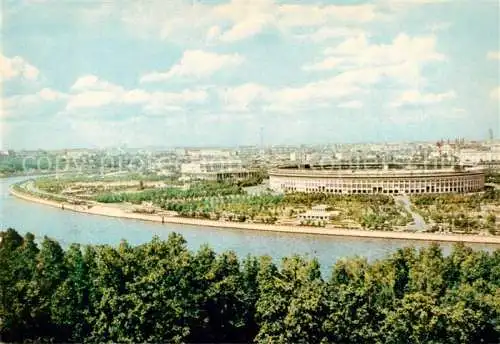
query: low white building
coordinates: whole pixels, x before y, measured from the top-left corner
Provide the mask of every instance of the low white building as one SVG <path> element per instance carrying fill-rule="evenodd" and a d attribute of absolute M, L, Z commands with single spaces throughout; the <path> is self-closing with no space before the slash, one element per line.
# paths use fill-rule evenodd
<path fill-rule="evenodd" d="M 216 161 L 200 161 L 181 164 L 181 178 L 184 180 L 206 180 L 219 181 L 229 179 L 245 179 L 257 175 L 258 172 L 244 169 L 241 160 L 218 160 Z"/>
<path fill-rule="evenodd" d="M 239 160 L 208 160 L 206 161 L 202 161 L 186 163 L 181 164 L 181 174 L 200 174 L 212 172 L 229 172 L 242 169 L 242 162 Z"/>
<path fill-rule="evenodd" d="M 186 149 L 185 151 L 185 155 L 191 158 L 196 159 L 210 158 L 217 159 L 226 159 L 230 158 L 234 155 L 233 151 L 225 149 Z"/>
<path fill-rule="evenodd" d="M 328 211 L 328 206 L 326 205 L 316 205 L 311 208 L 311 210 L 310 210 L 298 215 L 297 218 L 300 221 L 328 221 L 339 214 L 339 212 L 337 211 Z"/>

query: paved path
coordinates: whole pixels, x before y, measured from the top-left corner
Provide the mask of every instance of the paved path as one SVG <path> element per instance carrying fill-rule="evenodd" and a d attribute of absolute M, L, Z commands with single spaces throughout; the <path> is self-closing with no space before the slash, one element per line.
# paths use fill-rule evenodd
<path fill-rule="evenodd" d="M 407 225 L 408 229 L 418 231 L 424 231 L 426 230 L 428 226 L 422 216 L 411 209 L 411 202 L 408 196 L 406 195 L 399 195 L 394 197 L 396 201 L 401 201 L 406 211 L 410 213 L 413 219 L 413 224 Z"/>

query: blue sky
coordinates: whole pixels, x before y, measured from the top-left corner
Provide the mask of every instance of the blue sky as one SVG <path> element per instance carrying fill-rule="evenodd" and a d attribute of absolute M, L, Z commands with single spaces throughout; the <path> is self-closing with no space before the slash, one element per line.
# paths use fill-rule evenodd
<path fill-rule="evenodd" d="M 203 146 L 259 144 L 260 127 L 266 144 L 279 144 L 429 140 L 460 137 L 479 139 L 486 138 L 489 127 L 500 137 L 500 88 L 499 1 L 433 0 L 316 1 L 242 0 L 223 1 L 205 0 L 80 1 L 68 0 L 3 0 L 0 66 L 2 92 L 1 127 L 1 147 L 18 149 L 127 146 Z"/>

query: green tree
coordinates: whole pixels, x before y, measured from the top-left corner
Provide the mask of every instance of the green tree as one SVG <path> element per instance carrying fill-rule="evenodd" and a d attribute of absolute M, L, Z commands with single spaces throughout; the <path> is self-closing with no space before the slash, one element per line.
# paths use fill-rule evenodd
<path fill-rule="evenodd" d="M 14 230 L 10 228 L 0 234 L 0 303 L 0 330 L 1 338 L 6 341 L 21 341 L 34 335 L 31 329 L 36 323 L 31 314 L 31 307 L 32 303 L 29 291 L 34 272 L 38 250 L 34 241 L 34 235 L 27 233 L 24 239 Z"/>
<path fill-rule="evenodd" d="M 447 321 L 446 313 L 441 309 L 432 296 L 419 292 L 406 294 L 400 302 L 393 309 L 389 311 L 383 325 L 382 331 L 385 343 L 440 343 L 447 342 L 447 333 L 446 329 Z"/>
<path fill-rule="evenodd" d="M 307 261 L 297 256 L 283 259 L 283 266 L 281 271 L 277 272 L 276 268 L 267 258 L 261 262 L 261 270 L 259 274 L 260 297 L 257 303 L 257 315 L 260 328 L 256 338 L 257 342 L 266 343 L 270 342 L 287 343 L 291 342 L 298 343 L 318 343 L 323 337 L 321 326 L 326 314 L 325 293 L 325 285 L 320 275 L 319 265 L 316 260 Z"/>
<path fill-rule="evenodd" d="M 61 332 L 52 312 L 52 305 L 55 300 L 55 293 L 64 282 L 67 276 L 67 269 L 64 259 L 65 254 L 58 242 L 52 239 L 45 237 L 41 244 L 41 248 L 36 258 L 36 267 L 34 273 L 33 282 L 30 286 L 27 292 L 31 297 L 33 302 L 32 307 L 30 312 L 35 320 L 36 326 L 35 331 L 42 334 L 42 336 L 56 341 L 60 341 L 64 339 L 64 333 Z"/>
<path fill-rule="evenodd" d="M 341 343 L 496 343 L 500 337 L 500 249 L 492 252 L 471 249 L 463 244 L 456 244 L 446 256 L 436 244 L 423 249 L 403 248 L 385 258 L 371 263 L 360 257 L 339 260 L 333 267 L 330 279 L 326 281 L 322 278 L 318 261 L 297 256 L 283 258 L 281 266 L 277 267 L 270 257 L 251 257 L 241 260 L 232 252 L 216 253 L 206 245 L 193 253 L 187 249 L 185 240 L 179 234 L 171 234 L 166 242 L 155 238 L 147 244 L 132 246 L 123 241 L 118 247 L 72 245 L 64 251 L 56 241 L 46 238 L 38 246 L 32 234 L 22 237 L 12 229 L 0 233 L 0 336 L 3 341 L 12 342 L 180 342 Z"/>

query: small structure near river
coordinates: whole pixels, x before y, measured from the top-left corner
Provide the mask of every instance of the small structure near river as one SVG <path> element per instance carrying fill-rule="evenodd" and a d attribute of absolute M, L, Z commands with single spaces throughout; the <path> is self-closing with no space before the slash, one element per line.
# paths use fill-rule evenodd
<path fill-rule="evenodd" d="M 316 205 L 309 210 L 305 212 L 298 215 L 297 218 L 300 222 L 315 221 L 321 221 L 325 222 L 329 221 L 340 213 L 337 211 L 329 211 L 327 205 Z"/>

